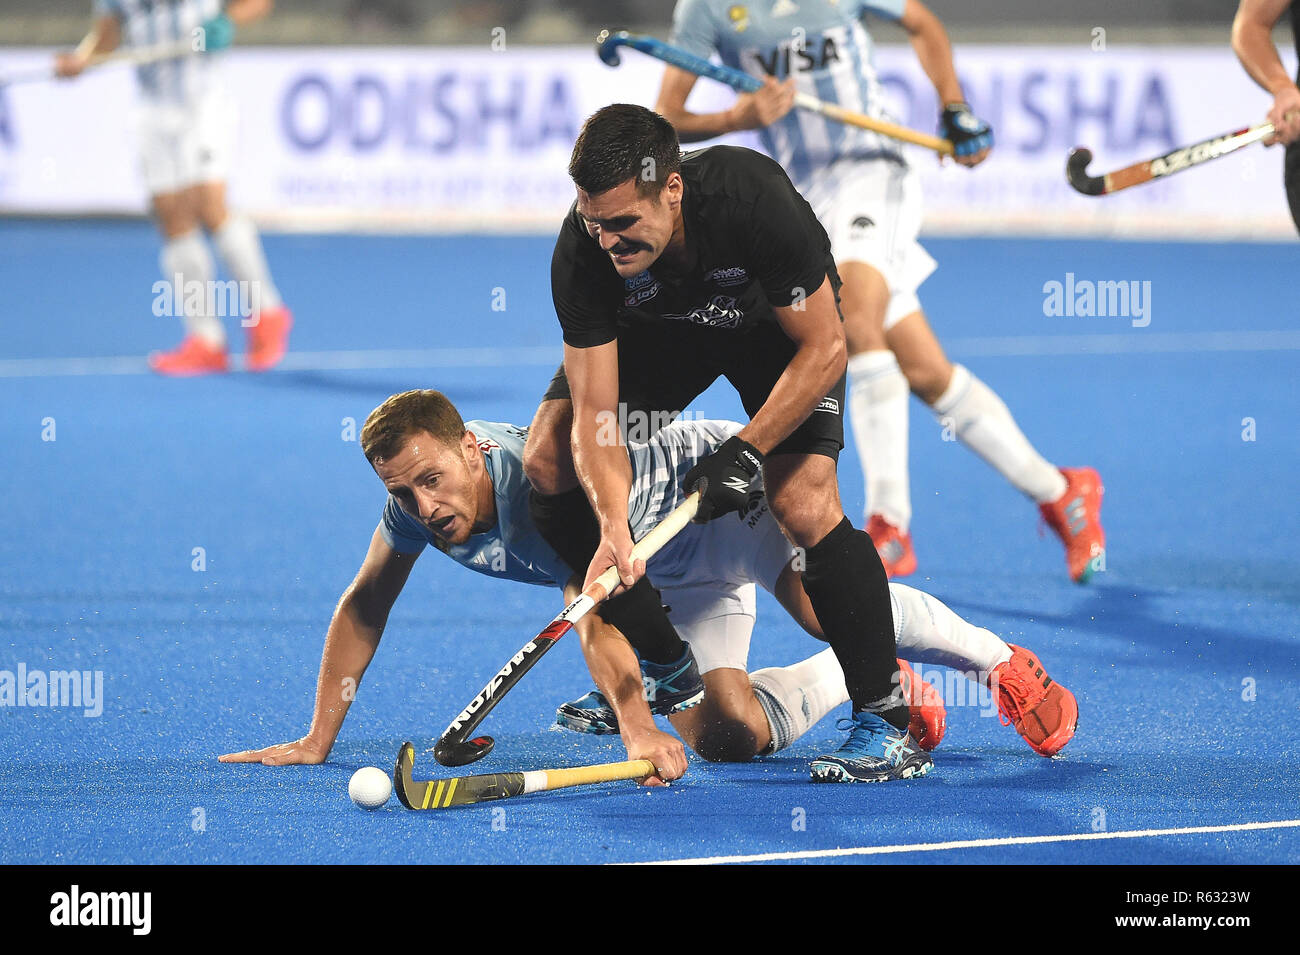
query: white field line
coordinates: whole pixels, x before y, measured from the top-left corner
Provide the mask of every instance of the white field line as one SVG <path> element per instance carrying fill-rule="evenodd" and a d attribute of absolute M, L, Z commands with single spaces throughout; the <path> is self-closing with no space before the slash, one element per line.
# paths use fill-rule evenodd
<path fill-rule="evenodd" d="M 923 843 L 767 853 L 747 855 L 719 856 L 629 863 L 635 865 L 693 865 L 805 860 L 965 849 L 1138 838 L 1292 828 L 1300 827 L 1300 819 L 1232 824 L 1228 825 L 1104 832 L 1073 833 L 1042 836 L 1001 837 L 933 843 Z"/>
<path fill-rule="evenodd" d="M 957 357 L 1024 357 L 1043 356 L 1300 351 L 1300 331 L 1211 332 L 1205 333 L 1148 333 L 1142 329 L 1124 333 L 1056 336 L 959 337 L 946 340 L 946 349 Z M 325 371 L 379 369 L 506 367 L 558 364 L 562 356 L 559 344 L 527 347 L 308 351 L 290 352 L 278 367 L 277 371 Z M 151 373 L 143 356 L 114 356 L 81 358 L 34 358 L 0 359 L 0 378 L 118 375 L 143 375 Z"/>

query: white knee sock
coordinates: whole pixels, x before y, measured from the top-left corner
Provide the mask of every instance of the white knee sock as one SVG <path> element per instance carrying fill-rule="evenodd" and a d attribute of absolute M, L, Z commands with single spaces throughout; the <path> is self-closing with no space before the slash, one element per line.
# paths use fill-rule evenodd
<path fill-rule="evenodd" d="M 258 231 L 252 221 L 245 217 L 231 215 L 220 228 L 213 233 L 213 239 L 222 262 L 226 270 L 235 281 L 249 283 L 251 301 L 260 309 L 277 308 L 281 303 L 280 295 L 271 277 Z"/>
<path fill-rule="evenodd" d="M 832 650 L 828 648 L 805 660 L 787 667 L 762 669 L 749 674 L 752 687 L 768 718 L 773 741 L 765 753 L 773 753 L 790 745 L 833 709 L 849 701 L 843 672 Z"/>
<path fill-rule="evenodd" d="M 223 347 L 225 343 L 225 332 L 221 322 L 211 312 L 211 291 L 214 274 L 214 265 L 208 246 L 196 229 L 179 237 L 165 240 L 160 254 L 159 265 L 166 282 L 179 284 L 179 296 L 184 308 L 183 321 L 187 334 L 196 336 L 215 347 Z"/>
<path fill-rule="evenodd" d="M 1055 501 L 1065 493 L 1067 482 L 1058 469 L 1039 455 L 1021 431 L 1005 404 L 991 389 L 962 365 L 955 365 L 950 386 L 931 408 L 944 427 L 951 425 L 959 439 L 998 471 L 1015 487 L 1039 503 Z"/>
<path fill-rule="evenodd" d="M 907 532 L 911 515 L 908 458 L 908 384 L 891 350 L 879 350 L 860 353 L 849 357 L 847 374 L 852 427 L 866 484 L 866 499 L 868 514 L 879 514 L 902 531 Z"/>
<path fill-rule="evenodd" d="M 890 582 L 889 586 L 893 610 L 898 656 L 910 661 L 951 667 L 965 673 L 976 672 L 986 674 L 1011 657 L 1012 649 L 991 631 L 970 624 L 933 596 L 902 584 Z"/>

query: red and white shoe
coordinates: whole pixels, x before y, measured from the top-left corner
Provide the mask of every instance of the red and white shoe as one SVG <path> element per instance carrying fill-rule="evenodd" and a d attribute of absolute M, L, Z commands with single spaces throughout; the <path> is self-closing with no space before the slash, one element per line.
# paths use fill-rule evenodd
<path fill-rule="evenodd" d="M 287 350 L 289 334 L 293 324 L 292 315 L 287 307 L 281 305 L 274 308 L 263 309 L 258 313 L 256 322 L 248 327 L 248 340 L 245 364 L 249 371 L 259 372 L 269 370 L 282 360 Z"/>
<path fill-rule="evenodd" d="M 872 514 L 869 519 L 866 531 L 873 541 L 889 579 L 907 576 L 915 572 L 917 568 L 917 561 L 912 545 L 910 534 L 903 532 L 879 514 Z"/>
<path fill-rule="evenodd" d="M 176 348 L 168 352 L 153 352 L 148 357 L 149 366 L 153 371 L 166 376 L 185 377 L 227 372 L 228 368 L 228 357 L 225 347 L 213 346 L 198 336 L 189 335 Z"/>
<path fill-rule="evenodd" d="M 1105 536 L 1100 521 L 1100 511 L 1104 489 L 1098 472 L 1091 468 L 1064 468 L 1060 471 L 1067 481 L 1067 490 L 1057 501 L 1040 505 L 1040 514 L 1065 545 L 1069 576 L 1077 583 L 1086 583 L 1097 570 L 1104 568 Z"/>
<path fill-rule="evenodd" d="M 1011 659 L 995 668 L 990 675 L 989 684 L 997 699 L 1002 725 L 1013 725 L 1028 745 L 1041 755 L 1048 757 L 1055 755 L 1072 739 L 1077 726 L 1078 712 L 1077 701 L 1071 692 L 1048 676 L 1034 653 L 1010 644 L 1013 654 Z"/>
<path fill-rule="evenodd" d="M 923 750 L 932 751 L 939 745 L 946 731 L 946 709 L 941 694 L 927 681 L 918 677 L 906 661 L 898 658 L 901 691 L 909 707 L 909 729 L 912 736 Z"/>

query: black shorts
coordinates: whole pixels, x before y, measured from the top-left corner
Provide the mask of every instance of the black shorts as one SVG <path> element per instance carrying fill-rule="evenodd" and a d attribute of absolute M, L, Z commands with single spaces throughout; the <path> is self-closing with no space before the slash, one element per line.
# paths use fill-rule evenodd
<path fill-rule="evenodd" d="M 651 425 L 651 433 L 681 413 L 721 375 L 734 386 L 751 418 L 763 406 L 797 349 L 777 324 L 763 323 L 741 332 L 668 322 L 621 327 L 618 335 L 620 402 L 626 409 L 627 421 L 635 412 Z M 836 460 L 843 445 L 843 419 L 845 380 L 843 374 L 809 417 L 769 454 L 820 454 Z M 562 365 L 552 380 L 543 400 L 566 399 L 571 396 Z"/>
<path fill-rule="evenodd" d="M 1286 148 L 1285 156 L 1284 177 L 1286 192 L 1291 214 L 1298 231 L 1300 231 L 1300 140 L 1289 144 Z"/>

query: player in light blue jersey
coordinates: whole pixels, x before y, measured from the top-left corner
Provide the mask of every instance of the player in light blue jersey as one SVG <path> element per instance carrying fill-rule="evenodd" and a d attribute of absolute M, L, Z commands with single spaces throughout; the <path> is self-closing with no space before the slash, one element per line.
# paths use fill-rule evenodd
<path fill-rule="evenodd" d="M 169 48 L 173 55 L 136 66 L 139 101 L 135 121 L 143 179 L 163 242 L 160 265 L 169 294 L 162 301 L 181 305 L 185 336 L 178 348 L 150 355 L 150 366 L 161 375 L 186 376 L 227 371 L 229 365 L 223 317 L 239 317 L 248 334 L 245 368 L 259 372 L 277 365 L 286 350 L 292 319 L 271 276 L 256 227 L 248 218 L 229 212 L 226 202 L 226 180 L 235 146 L 237 123 L 235 103 L 222 87 L 220 51 L 231 44 L 235 29 L 267 16 L 273 0 L 94 0 L 95 24 L 76 50 L 56 57 L 55 73 L 66 78 L 80 74 L 95 56 L 123 47 L 145 54 Z M 231 283 L 217 283 L 214 260 L 203 234 L 211 239 Z"/>
<path fill-rule="evenodd" d="M 393 396 L 370 415 L 362 432 L 361 445 L 390 495 L 358 576 L 339 602 L 326 638 L 311 730 L 300 740 L 221 757 L 229 762 L 320 763 L 327 757 L 345 717 L 351 697 L 379 643 L 385 622 L 419 554 L 430 545 L 473 571 L 502 579 L 549 586 L 570 582 L 570 598 L 576 596 L 577 580 L 532 525 L 528 510 L 529 485 L 521 464 L 527 431 L 512 425 L 463 420 L 452 404 L 437 391 L 415 391 Z M 807 631 L 820 636 L 821 631 L 792 563 L 790 546 L 757 489 L 743 514 L 685 528 L 649 561 L 674 625 L 689 644 L 703 674 L 704 698 L 698 705 L 662 711 L 691 747 L 709 760 L 739 761 L 786 747 L 849 697 L 842 670 L 829 648 L 792 666 L 746 672 L 757 584 L 772 592 Z M 922 662 L 955 666 L 984 680 L 1031 747 L 1049 756 L 1069 741 L 1078 714 L 1074 698 L 1055 682 L 1043 687 L 1034 656 L 964 621 L 934 597 L 894 583 L 891 596 L 898 652 Z M 590 613 L 576 624 L 584 654 L 599 689 L 559 708 L 559 723 L 587 733 L 620 733 L 630 758 L 650 758 L 663 771 L 650 784 L 678 778 L 687 767 L 681 742 L 656 728 L 635 653 L 619 632 Z M 742 427 L 734 422 L 680 421 L 663 428 L 648 443 L 627 445 L 634 473 L 628 513 L 638 538 L 680 503 L 682 476 Z M 900 659 L 900 690 L 911 705 L 913 733 L 929 749 L 943 736 L 945 714 L 941 698 Z"/>
<path fill-rule="evenodd" d="M 693 114 L 684 106 L 697 77 L 676 67 L 667 67 L 655 109 L 675 125 L 683 142 L 703 140 L 734 131 L 757 129 L 765 147 L 785 168 L 828 232 L 842 284 L 841 301 L 848 347 L 848 387 L 853 429 L 867 488 L 867 527 L 890 577 L 905 576 L 917 568 L 909 528 L 912 511 L 908 467 L 908 390 L 927 403 L 945 428 L 997 469 L 1010 483 L 1039 504 L 1043 517 L 1064 541 L 1070 577 L 1081 583 L 1103 564 L 1104 536 L 1099 520 L 1102 486 L 1092 468 L 1058 469 L 1035 451 L 1000 398 L 964 366 L 951 364 L 923 314 L 916 291 L 937 265 L 917 240 L 921 222 L 919 181 L 898 141 L 792 107 L 796 91 L 890 122 L 873 59 L 873 41 L 863 21 L 869 15 L 895 21 L 903 27 L 941 102 L 940 133 L 954 143 L 957 163 L 975 167 L 990 154 L 993 132 L 966 105 L 943 24 L 918 0 L 677 0 L 672 42 L 698 56 L 718 55 L 723 62 L 766 80 L 759 92 L 740 95 L 731 109 L 711 114 Z"/>

